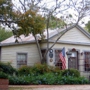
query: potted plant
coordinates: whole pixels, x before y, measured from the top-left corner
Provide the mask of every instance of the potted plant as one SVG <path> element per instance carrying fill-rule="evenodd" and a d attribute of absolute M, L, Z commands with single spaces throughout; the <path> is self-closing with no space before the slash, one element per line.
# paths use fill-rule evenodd
<path fill-rule="evenodd" d="M 9 81 L 8 78 L 7 74 L 3 73 L 5 72 L 0 71 L 0 90 L 8 90 Z"/>

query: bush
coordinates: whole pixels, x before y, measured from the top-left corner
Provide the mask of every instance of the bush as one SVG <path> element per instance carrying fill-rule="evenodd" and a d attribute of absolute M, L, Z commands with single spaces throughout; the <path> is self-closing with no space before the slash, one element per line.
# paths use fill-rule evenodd
<path fill-rule="evenodd" d="M 16 85 L 29 85 L 27 84 L 31 85 L 29 84 L 37 85 L 41 84 L 42 85 L 58 85 L 73 84 L 88 84 L 89 82 L 86 78 L 82 77 L 72 77 L 70 76 L 66 77 L 68 76 L 63 76 L 63 77 L 59 75 L 55 76 L 54 73 L 44 73 L 46 74 L 35 76 L 31 75 L 25 76 L 9 76 L 9 82 L 12 86 L 13 84 Z"/>
<path fill-rule="evenodd" d="M 18 69 L 18 74 L 21 75 L 26 75 L 31 74 L 35 76 L 40 75 L 42 74 L 51 72 L 60 74 L 61 72 L 62 71 L 58 68 L 54 68 L 56 67 L 49 66 L 45 64 L 34 64 L 36 65 L 30 67 L 30 66 L 23 65 L 25 66 L 23 66 Z"/>
<path fill-rule="evenodd" d="M 23 76 L 18 76 L 20 77 L 14 76 L 8 76 L 9 80 L 9 84 L 12 85 L 28 85 L 29 84 L 29 80 Z"/>
<path fill-rule="evenodd" d="M 61 73 L 61 70 L 58 68 L 51 66 L 49 66 L 45 64 L 35 64 L 32 68 L 31 66 L 30 72 L 36 75 L 39 75 L 52 72 L 55 73 Z"/>
<path fill-rule="evenodd" d="M 45 64 L 35 64 L 31 69 L 31 74 L 32 72 L 37 75 L 42 74 L 46 73 L 44 72 L 49 72 L 48 66 Z"/>
<path fill-rule="evenodd" d="M 5 72 L 0 71 L 0 79 L 7 79 L 8 78 L 7 74 L 3 73 Z"/>
<path fill-rule="evenodd" d="M 41 65 L 43 64 L 37 64 L 31 67 L 29 66 L 22 66 L 22 67 L 18 69 L 18 74 L 20 75 L 10 76 L 10 75 L 8 76 L 9 80 L 9 83 L 13 85 L 13 84 L 16 85 L 26 85 L 30 84 L 28 85 L 33 84 L 37 85 L 39 84 L 54 85 L 74 84 L 86 84 L 90 82 L 85 78 L 84 77 L 80 77 L 80 74 L 78 70 L 73 69 L 61 70 L 57 68 L 51 66 L 47 66 L 46 64 Z"/>
<path fill-rule="evenodd" d="M 80 76 L 80 72 L 78 70 L 74 69 L 67 69 L 62 71 L 62 76 L 68 76 L 66 77 L 70 76 L 75 77 L 79 77 Z"/>
<path fill-rule="evenodd" d="M 37 76 L 35 82 L 34 80 L 34 84 L 42 84 L 51 85 L 55 84 L 56 80 L 56 75 L 55 77 L 54 73 L 49 72 L 51 73 L 46 73 L 42 75 Z"/>
<path fill-rule="evenodd" d="M 88 84 L 89 83 L 88 79 L 87 79 L 83 77 L 75 77 L 67 76 L 69 77 L 65 76 L 61 77 L 62 76 L 58 76 L 56 82 L 56 83 L 61 85 L 64 84 L 62 85 L 69 84 Z"/>
<path fill-rule="evenodd" d="M 37 85 L 39 84 L 44 85 L 42 84 L 49 85 L 60 85 L 64 84 L 62 85 L 67 84 L 88 84 L 89 82 L 86 78 L 82 77 L 77 77 L 67 76 L 69 77 L 65 76 L 61 76 L 59 73 L 59 76 L 56 72 L 55 74 L 52 72 L 48 72 L 50 73 L 46 73 L 39 75 L 35 76 L 32 74 L 33 75 L 28 74 L 30 75 L 16 76 L 9 76 L 9 81 L 12 86 L 13 84 L 16 85 L 26 85 L 24 84 L 29 85 L 27 84 L 31 85 L 29 84 Z"/>
<path fill-rule="evenodd" d="M 12 74 L 17 71 L 8 63 L 6 63 L 0 62 L 0 70 L 7 74 Z"/>
<path fill-rule="evenodd" d="M 49 70 L 47 66 L 48 65 L 36 64 L 35 65 L 30 67 L 30 66 L 23 65 L 25 66 L 23 66 L 18 69 L 18 74 L 22 75 L 26 75 L 30 74 L 35 75 L 44 74 L 45 72 L 49 72 Z"/>
<path fill-rule="evenodd" d="M 21 75 L 26 75 L 30 74 L 30 68 L 32 67 L 24 65 L 18 69 L 18 74 Z"/>

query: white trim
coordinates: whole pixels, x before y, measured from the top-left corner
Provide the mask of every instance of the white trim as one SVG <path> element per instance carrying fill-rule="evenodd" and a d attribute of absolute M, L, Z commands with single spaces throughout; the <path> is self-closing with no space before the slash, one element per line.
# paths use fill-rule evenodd
<path fill-rule="evenodd" d="M 90 43 L 78 42 L 65 41 L 59 41 L 56 43 L 64 44 L 68 44 L 81 45 L 85 45 L 90 46 Z M 49 39 L 49 43 L 54 43 L 56 41 L 50 40 Z"/>

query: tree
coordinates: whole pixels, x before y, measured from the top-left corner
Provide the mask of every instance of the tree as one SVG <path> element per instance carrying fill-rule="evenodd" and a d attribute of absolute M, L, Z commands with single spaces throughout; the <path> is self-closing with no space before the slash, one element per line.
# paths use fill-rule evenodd
<path fill-rule="evenodd" d="M 90 22 L 89 20 L 87 24 L 85 24 L 85 26 L 89 33 L 90 33 Z"/>
<path fill-rule="evenodd" d="M 11 12 L 7 10 L 8 11 L 7 14 L 4 14 L 2 15 L 6 17 L 2 19 L 1 20 L 2 24 L 3 22 L 11 28 L 16 36 L 19 37 L 20 34 L 24 34 L 26 36 L 30 33 L 32 33 L 35 38 L 40 55 L 41 58 L 41 55 L 40 46 L 36 37 L 37 34 L 41 34 L 39 35 L 43 36 L 43 30 L 45 26 L 44 26 L 46 23 L 47 37 L 47 49 L 44 57 L 46 57 L 47 52 L 51 49 L 60 38 L 61 36 L 58 37 L 51 47 L 50 48 L 48 39 L 49 37 L 48 28 L 52 27 L 56 27 L 55 22 L 52 23 L 52 26 L 50 21 L 57 20 L 58 23 L 60 19 L 65 22 L 65 26 L 67 24 L 72 24 L 73 22 L 71 21 L 75 21 L 74 23 L 77 23 L 84 17 L 89 13 L 90 9 L 88 2 L 85 0 L 77 0 L 79 1 L 75 0 L 49 0 L 51 1 L 43 0 L 18 0 L 19 2 L 19 6 L 17 7 L 13 4 L 9 5 L 10 4 L 7 4 L 11 7 Z M 6 0 L 9 1 L 11 2 L 9 3 L 12 3 L 11 0 Z M 55 18 L 54 18 L 55 17 L 59 17 L 59 19 Z M 77 13 L 72 13 L 73 11 Z M 68 11 L 73 10 L 70 12 Z M 45 16 L 45 20 L 44 18 Z M 51 3 L 53 4 L 50 4 Z M 12 6 L 13 5 L 13 8 Z M 55 16 L 53 17 L 52 16 L 53 16 Z"/>
<path fill-rule="evenodd" d="M 58 28 L 63 28 L 61 27 L 65 26 L 66 23 L 61 19 L 54 16 L 51 16 L 50 19 L 50 23 L 49 28 L 53 29 Z"/>
<path fill-rule="evenodd" d="M 47 32 L 47 48 L 46 52 L 44 56 L 44 58 L 46 57 L 47 53 L 55 44 L 60 38 L 61 36 L 57 38 L 57 39 L 50 48 L 48 39 L 49 37 L 48 28 L 54 27 L 56 26 L 55 21 L 58 21 L 58 23 L 60 19 L 61 20 L 65 22 L 65 26 L 66 24 L 70 24 L 74 22 L 71 21 L 75 21 L 74 23 L 78 23 L 82 18 L 86 16 L 89 10 L 89 5 L 87 5 L 87 2 L 83 0 L 78 0 L 80 1 L 74 0 L 69 0 L 67 3 L 66 0 L 53 0 L 53 3 L 55 3 L 50 5 L 51 2 L 46 1 L 42 0 L 27 0 L 27 1 L 25 0 L 21 1 L 23 0 L 19 0 L 19 1 L 21 5 L 20 7 L 22 8 L 16 10 L 18 11 L 15 12 L 19 12 L 19 16 L 18 15 L 19 24 L 17 20 L 17 22 L 15 22 L 19 25 L 17 26 L 23 27 L 21 28 L 21 31 L 23 31 L 22 33 L 26 35 L 30 34 L 28 33 L 33 33 L 34 36 L 37 43 L 38 49 L 39 47 L 39 53 L 40 51 L 40 47 L 38 42 L 35 36 L 37 35 L 35 34 L 39 34 L 38 33 L 42 35 L 41 32 L 43 33 L 43 29 L 44 28 L 40 29 L 40 32 L 36 32 L 39 30 L 37 30 L 38 27 L 33 24 L 34 25 L 30 24 L 30 22 L 33 20 L 30 20 L 31 18 L 29 20 L 30 21 L 29 24 L 27 24 L 26 23 L 28 23 L 28 18 L 26 17 L 31 15 L 29 15 L 31 11 L 37 14 L 38 13 L 39 13 L 43 16 L 45 17 L 46 28 Z M 69 13 L 68 9 L 72 9 L 75 12 L 77 12 L 72 14 L 70 13 Z M 60 15 L 59 19 L 53 17 L 57 17 L 60 13 L 61 17 Z M 20 21 L 22 22 L 23 19 L 24 22 L 22 23 L 20 25 Z M 22 9 L 23 13 L 19 10 Z M 54 22 L 51 25 L 51 23 L 53 20 Z M 37 16 L 38 15 L 33 15 L 35 16 L 34 18 Z M 26 25 L 26 27 L 24 27 L 22 26 L 25 26 L 25 23 Z M 65 13 L 66 11 L 67 13 L 67 14 Z M 20 15 L 22 17 L 19 17 Z M 75 19 L 73 18 L 74 16 L 75 18 Z M 33 16 L 32 14 L 31 17 Z M 34 19 L 32 19 L 34 20 L 36 19 Z M 37 28 L 35 28 L 36 26 Z M 68 22 L 70 23 L 67 23 Z"/>
<path fill-rule="evenodd" d="M 40 59 L 42 59 L 40 47 L 38 41 L 36 37 L 36 34 L 40 33 L 39 34 L 41 35 L 45 27 L 44 17 L 40 16 L 42 15 L 37 14 L 37 12 L 36 11 L 28 10 L 23 13 L 21 13 L 20 18 L 19 22 L 18 20 L 17 23 L 20 28 L 21 29 L 15 30 L 13 31 L 17 33 L 16 34 L 14 32 L 14 35 L 16 35 L 16 37 L 18 37 L 22 34 L 24 34 L 26 36 L 30 35 L 28 34 L 33 34 L 34 37 L 37 45 L 40 56 Z M 18 34 L 17 32 L 18 30 Z"/>
<path fill-rule="evenodd" d="M 13 36 L 12 31 L 9 31 L 4 29 L 0 27 L 0 42 L 12 36 L 12 34 Z"/>
<path fill-rule="evenodd" d="M 0 0 L 0 24 L 4 24 L 5 25 L 9 24 L 9 22 L 11 19 L 13 9 L 12 6 L 12 0 Z"/>

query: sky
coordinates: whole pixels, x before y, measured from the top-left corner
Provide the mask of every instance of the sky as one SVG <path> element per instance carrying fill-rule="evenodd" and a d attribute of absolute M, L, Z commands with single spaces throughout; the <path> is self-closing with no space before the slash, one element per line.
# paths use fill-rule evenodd
<path fill-rule="evenodd" d="M 77 20 L 76 14 L 77 15 L 78 15 L 76 11 L 72 8 L 69 9 L 64 12 L 59 12 L 59 10 L 63 10 L 64 7 L 65 9 L 65 4 L 69 5 L 70 3 L 69 2 L 70 0 L 63 0 L 67 2 L 63 2 L 62 5 L 63 6 L 59 6 L 61 7 L 56 11 L 60 13 L 56 15 L 59 19 L 62 15 L 65 17 L 70 14 L 72 14 L 73 18 L 72 20 L 74 23 L 76 19 Z M 45 6 L 46 7 L 50 10 L 54 8 L 55 8 L 55 0 L 44 0 L 42 1 L 44 2 L 39 5 L 44 5 L 41 7 Z M 89 20 L 90 20 L 89 16 L 88 16 L 84 18 L 80 21 L 80 26 L 82 22 L 87 23 L 88 21 Z M 16 7 L 17 7 L 21 4 L 19 4 L 19 0 L 12 0 Z M 73 1 L 77 1 L 77 5 L 79 1 L 82 1 L 80 0 L 72 0 Z M 69 19 L 68 18 L 66 22 L 69 22 L 71 20 Z M 56 0 L 59 2 L 60 1 L 64 1 L 62 0 Z M 46 2 L 47 4 L 48 5 L 45 4 Z M 86 25 L 81 25 L 84 26 Z M 23 1 L 24 0 L 22 0 L 22 1 Z"/>

